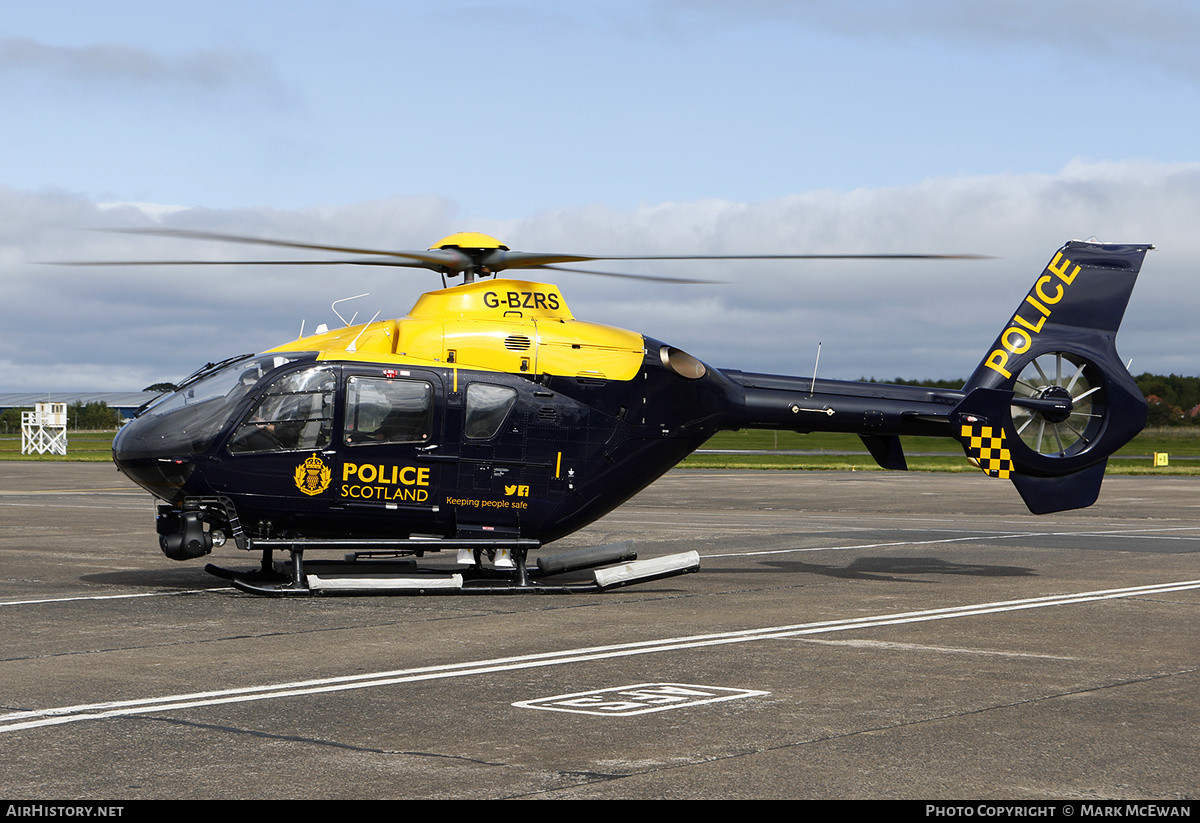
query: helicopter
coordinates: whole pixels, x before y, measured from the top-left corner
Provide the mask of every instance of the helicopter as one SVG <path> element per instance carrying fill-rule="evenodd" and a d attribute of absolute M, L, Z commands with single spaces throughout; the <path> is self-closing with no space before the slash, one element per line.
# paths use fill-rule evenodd
<path fill-rule="evenodd" d="M 908 259 L 959 255 L 751 255 L 731 257 L 609 257 L 512 251 L 495 238 L 470 231 L 452 235 L 423 251 L 384 251 L 174 229 L 129 229 L 124 231 L 337 253 L 337 259 L 301 262 L 422 268 L 442 274 L 444 288 L 423 294 L 405 317 L 326 329 L 267 350 L 207 364 L 139 411 L 114 439 L 111 453 L 118 470 L 158 499 L 156 529 L 163 553 L 174 560 L 198 559 L 231 542 L 240 550 L 263 552 L 258 568 L 243 572 L 210 565 L 206 569 L 248 593 L 272 596 L 327 594 L 544 593 L 599 591 L 698 571 L 695 551 L 639 561 L 630 541 L 530 559 L 529 554 L 594 522 L 659 478 L 719 431 L 745 428 L 856 433 L 881 468 L 906 471 L 901 435 L 941 436 L 958 440 L 970 462 L 991 477 L 1010 480 L 1031 512 L 1041 514 L 1089 506 L 1097 500 L 1108 457 L 1144 428 L 1148 407 L 1115 349 L 1115 337 L 1149 245 L 1069 241 L 1053 255 L 960 391 L 716 369 L 678 348 L 638 333 L 576 319 L 557 285 L 498 276 L 506 270 L 580 271 L 562 265 L 599 260 L 879 257 Z M 444 551 L 456 553 L 452 570 L 418 567 L 417 561 Z M 189 260 L 111 263 L 149 265 L 211 262 Z M 342 552 L 342 559 L 312 560 L 316 551 Z M 658 280 L 670 278 L 588 272 Z"/>

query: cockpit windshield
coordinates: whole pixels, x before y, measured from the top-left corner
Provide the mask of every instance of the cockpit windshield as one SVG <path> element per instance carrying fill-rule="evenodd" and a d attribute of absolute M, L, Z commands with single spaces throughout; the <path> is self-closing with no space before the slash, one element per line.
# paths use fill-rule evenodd
<path fill-rule="evenodd" d="M 266 374 L 286 365 L 316 358 L 311 352 L 248 357 L 225 365 L 153 403 L 127 428 L 136 430 L 145 448 L 153 453 L 182 455 L 199 453 L 205 450 L 230 419 L 238 404 Z M 127 447 L 133 444 L 121 443 Z"/>

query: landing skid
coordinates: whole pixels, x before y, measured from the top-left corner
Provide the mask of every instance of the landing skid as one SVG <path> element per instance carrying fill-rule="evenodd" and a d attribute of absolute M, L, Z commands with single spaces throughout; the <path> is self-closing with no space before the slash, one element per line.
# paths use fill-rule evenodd
<path fill-rule="evenodd" d="M 347 554 L 345 560 L 303 560 L 304 548 L 331 548 L 328 541 L 306 545 L 305 541 L 278 541 L 291 552 L 291 563 L 281 565 L 286 572 L 270 564 L 270 548 L 265 549 L 262 567 L 242 573 L 208 564 L 206 571 L 231 582 L 238 590 L 255 595 L 277 597 L 325 595 L 535 594 L 593 593 L 699 571 L 699 554 L 693 551 L 638 561 L 631 541 L 539 558 L 536 567 L 527 567 L 525 561 L 529 546 L 525 542 L 485 541 L 447 541 L 444 547 L 422 539 L 420 553 L 445 548 L 473 550 L 474 563 L 452 571 L 421 570 L 414 559 L 378 559 L 378 553 L 412 553 L 409 549 L 396 547 L 407 541 L 397 541 L 389 550 Z M 509 563 L 490 566 L 480 561 L 485 550 L 494 556 L 497 549 L 507 550 Z"/>

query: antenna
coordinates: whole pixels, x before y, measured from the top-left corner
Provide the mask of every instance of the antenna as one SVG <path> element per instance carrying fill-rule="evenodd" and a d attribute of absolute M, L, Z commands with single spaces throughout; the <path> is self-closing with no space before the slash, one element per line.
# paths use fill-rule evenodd
<path fill-rule="evenodd" d="M 818 341 L 816 360 L 814 364 L 814 368 L 812 382 L 810 388 L 810 398 L 815 392 L 815 383 L 819 361 L 821 346 L 821 341 Z"/>
<path fill-rule="evenodd" d="M 369 293 L 364 293 L 362 294 L 337 300 L 331 304 L 331 308 L 334 312 L 344 324 L 345 326 L 349 326 L 356 315 L 352 316 L 351 321 L 347 321 L 336 309 L 337 304 L 362 297 L 369 296 Z"/>
<path fill-rule="evenodd" d="M 376 312 L 376 314 L 371 321 L 364 325 L 362 329 L 350 344 L 346 347 L 346 351 L 351 352 L 356 352 L 356 345 L 358 341 L 369 327 L 378 317 L 382 310 Z"/>

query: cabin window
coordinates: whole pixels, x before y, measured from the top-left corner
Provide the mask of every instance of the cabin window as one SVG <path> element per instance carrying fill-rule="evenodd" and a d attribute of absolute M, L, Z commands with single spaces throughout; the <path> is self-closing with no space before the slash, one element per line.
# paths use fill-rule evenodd
<path fill-rule="evenodd" d="M 274 381 L 256 404 L 230 441 L 229 450 L 233 453 L 249 453 L 325 449 L 332 440 L 334 394 L 336 385 L 335 375 L 329 369 L 315 368 L 287 374 Z"/>
<path fill-rule="evenodd" d="M 433 386 L 426 382 L 363 377 L 350 377 L 347 382 L 345 429 L 345 443 L 350 444 L 377 443 L 422 443 L 430 440 L 432 429 L 432 408 Z"/>
<path fill-rule="evenodd" d="M 516 390 L 509 387 L 483 383 L 473 383 L 467 386 L 466 397 L 465 433 L 468 438 L 477 439 L 485 439 L 494 436 L 498 431 L 515 403 L 517 396 Z"/>

